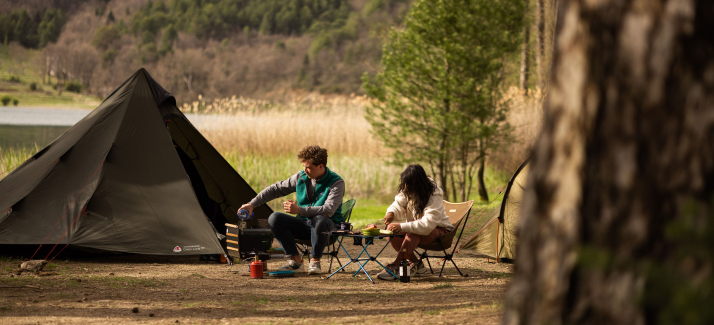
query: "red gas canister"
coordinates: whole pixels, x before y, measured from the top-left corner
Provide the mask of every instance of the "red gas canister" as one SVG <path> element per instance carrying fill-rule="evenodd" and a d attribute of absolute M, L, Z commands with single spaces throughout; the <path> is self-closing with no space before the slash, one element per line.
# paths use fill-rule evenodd
<path fill-rule="evenodd" d="M 263 277 L 263 271 L 264 269 L 263 262 L 257 259 L 251 263 L 250 266 L 250 277 L 253 279 L 262 279 Z"/>

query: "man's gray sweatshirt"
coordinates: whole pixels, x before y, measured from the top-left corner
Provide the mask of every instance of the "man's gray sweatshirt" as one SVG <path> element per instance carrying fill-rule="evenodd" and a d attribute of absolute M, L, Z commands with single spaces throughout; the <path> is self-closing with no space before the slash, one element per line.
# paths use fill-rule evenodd
<path fill-rule="evenodd" d="M 344 181 L 340 179 L 334 182 L 330 189 L 328 196 L 325 202 L 322 206 L 299 207 L 299 216 L 310 218 L 317 215 L 322 215 L 329 218 L 333 215 L 342 202 L 345 189 Z M 297 183 L 301 172 L 298 172 L 286 180 L 278 182 L 267 187 L 258 194 L 250 203 L 255 208 L 272 200 L 278 198 L 283 197 L 292 193 L 296 192 Z M 315 195 L 316 179 L 311 179 L 306 185 L 308 198 L 312 201 Z"/>

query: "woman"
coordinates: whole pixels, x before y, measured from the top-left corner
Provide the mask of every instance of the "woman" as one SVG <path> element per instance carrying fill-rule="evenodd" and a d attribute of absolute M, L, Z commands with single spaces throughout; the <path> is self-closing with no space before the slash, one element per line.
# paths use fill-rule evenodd
<path fill-rule="evenodd" d="M 406 237 L 393 237 L 390 244 L 398 252 L 396 260 L 386 266 L 394 274 L 403 258 L 402 250 L 406 250 L 413 273 L 422 273 L 427 270 L 414 254 L 414 249 L 420 244 L 427 244 L 439 237 L 450 232 L 453 228 L 445 212 L 443 201 L 443 192 L 432 179 L 427 176 L 422 166 L 415 164 L 411 164 L 400 174 L 400 183 L 395 200 L 387 210 L 384 220 L 388 230 L 398 233 L 404 233 Z M 377 275 L 379 279 L 388 280 L 396 280 L 393 276 L 384 271 Z M 392 223 L 396 219 L 405 221 L 401 223 Z"/>

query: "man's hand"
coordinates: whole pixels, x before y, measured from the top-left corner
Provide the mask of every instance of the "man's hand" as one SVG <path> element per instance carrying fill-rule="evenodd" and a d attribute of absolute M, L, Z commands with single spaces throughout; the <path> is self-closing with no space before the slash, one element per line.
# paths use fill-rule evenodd
<path fill-rule="evenodd" d="M 294 214 L 299 214 L 299 208 L 297 204 L 297 203 L 292 200 L 288 200 L 283 203 L 283 205 L 285 213 Z"/>
<path fill-rule="evenodd" d="M 391 224 L 394 219 L 394 214 L 393 212 L 389 212 L 385 215 L 384 220 L 384 224 L 386 225 Z"/>
<path fill-rule="evenodd" d="M 242 205 L 238 210 L 239 213 L 240 211 L 241 210 L 247 210 L 249 214 L 252 214 L 253 212 L 254 207 L 249 203 Z"/>
<path fill-rule="evenodd" d="M 391 223 L 387 226 L 387 230 L 391 230 L 393 233 L 397 233 L 401 232 L 402 229 L 400 224 L 398 223 Z"/>

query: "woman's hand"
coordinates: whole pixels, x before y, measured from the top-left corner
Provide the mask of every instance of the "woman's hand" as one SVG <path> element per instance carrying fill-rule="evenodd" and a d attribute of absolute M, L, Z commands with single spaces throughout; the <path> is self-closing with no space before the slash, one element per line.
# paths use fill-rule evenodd
<path fill-rule="evenodd" d="M 283 203 L 285 213 L 294 214 L 298 214 L 299 212 L 299 208 L 297 204 L 292 200 L 288 200 Z"/>
<path fill-rule="evenodd" d="M 393 212 L 389 212 L 385 215 L 384 220 L 384 224 L 387 225 L 391 223 L 394 219 L 394 214 Z"/>
<path fill-rule="evenodd" d="M 397 233 L 401 232 L 402 229 L 400 224 L 398 223 L 391 223 L 387 226 L 387 230 L 391 230 L 393 233 Z"/>

